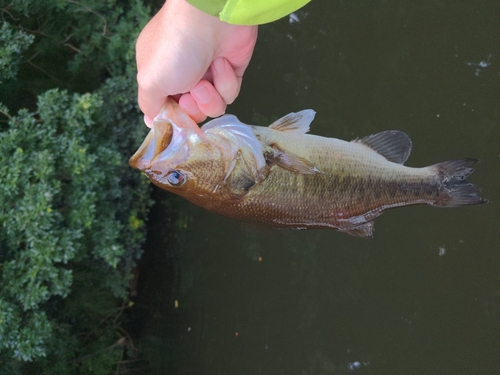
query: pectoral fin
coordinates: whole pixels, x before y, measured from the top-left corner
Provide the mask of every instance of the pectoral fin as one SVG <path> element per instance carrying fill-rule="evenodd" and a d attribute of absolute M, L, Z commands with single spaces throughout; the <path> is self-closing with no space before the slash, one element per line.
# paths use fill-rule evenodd
<path fill-rule="evenodd" d="M 278 145 L 274 144 L 266 149 L 264 153 L 265 158 L 268 163 L 275 164 L 281 167 L 290 171 L 302 174 L 321 174 L 324 172 L 321 171 L 308 160 L 302 157 L 298 156 L 291 152 L 281 149 Z"/>

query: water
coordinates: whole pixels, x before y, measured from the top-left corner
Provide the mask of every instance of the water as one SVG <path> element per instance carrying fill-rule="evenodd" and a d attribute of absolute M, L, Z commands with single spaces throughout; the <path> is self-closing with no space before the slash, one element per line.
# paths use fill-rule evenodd
<path fill-rule="evenodd" d="M 157 207 L 152 218 L 152 231 L 140 278 L 141 303 L 150 311 L 142 340 L 153 374 L 269 374 L 306 375 L 345 374 L 500 374 L 500 172 L 500 3 L 496 1 L 459 2 L 455 1 L 315 1 L 286 19 L 261 27 L 258 44 L 240 95 L 229 111 L 245 122 L 265 125 L 289 112 L 312 107 L 318 112 L 310 133 L 350 140 L 390 128 L 407 132 L 413 140 L 413 151 L 406 165 L 422 166 L 449 159 L 471 156 L 482 159 L 471 179 L 483 189 L 482 196 L 490 200 L 490 204 L 451 210 L 417 206 L 388 211 L 376 220 L 374 240 L 367 240 L 328 230 L 304 231 L 275 230 L 253 226 L 212 214 L 177 198 L 166 208 Z M 176 225 L 163 221 L 168 215 L 176 219 Z M 172 228 L 179 228 L 173 239 Z"/>

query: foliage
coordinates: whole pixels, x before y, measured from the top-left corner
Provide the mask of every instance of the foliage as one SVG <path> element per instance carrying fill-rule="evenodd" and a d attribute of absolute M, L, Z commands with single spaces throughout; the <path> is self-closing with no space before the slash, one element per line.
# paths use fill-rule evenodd
<path fill-rule="evenodd" d="M 140 256 L 145 233 L 145 221 L 150 203 L 148 181 L 128 166 L 128 159 L 140 143 L 145 133 L 136 103 L 134 43 L 139 31 L 150 17 L 150 10 L 138 0 L 76 1 L 17 0 L 6 3 L 0 0 L 0 13 L 4 21 L 0 29 L 0 91 L 0 167 L 0 330 L 0 374 L 36 373 L 41 374 L 106 374 L 116 370 L 117 363 L 130 341 L 120 327 L 119 316 L 127 306 L 127 289 L 134 261 Z"/>
<path fill-rule="evenodd" d="M 18 97 L 20 93 L 24 95 L 22 102 L 34 108 L 37 94 L 47 89 L 57 87 L 82 92 L 92 91 L 98 88 L 106 78 L 131 75 L 135 76 L 134 46 L 136 37 L 141 29 L 149 19 L 151 11 L 141 0 L 70 0 L 66 1 L 58 0 L 41 1 L 33 0 L 24 0 L 8 1 L 0 0 L 0 15 L 3 19 L 0 31 L 0 52 L 7 51 L 1 55 L 0 64 L 6 64 L 10 61 L 19 63 L 22 56 L 23 63 L 15 81 L 4 82 L 5 86 L 0 91 L 0 101 L 16 110 L 20 108 Z M 12 78 L 16 70 L 16 63 L 0 74 L 4 79 Z M 26 100 L 28 95 L 32 95 L 32 101 Z"/>
<path fill-rule="evenodd" d="M 21 31 L 17 31 L 12 28 L 9 23 L 5 22 L 1 25 L 0 34 L 0 81 L 8 79 L 15 78 L 21 59 L 22 53 L 30 46 L 34 39 L 33 36 Z"/>

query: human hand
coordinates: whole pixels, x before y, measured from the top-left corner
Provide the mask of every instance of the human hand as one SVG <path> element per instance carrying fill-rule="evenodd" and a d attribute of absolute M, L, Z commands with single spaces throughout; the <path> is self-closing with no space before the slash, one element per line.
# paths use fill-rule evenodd
<path fill-rule="evenodd" d="M 203 121 L 207 116 L 216 117 L 224 113 L 227 105 L 233 102 L 239 93 L 244 72 L 250 61 L 257 37 L 257 26 L 242 26 L 228 24 L 195 8 L 184 0 L 168 0 L 158 13 L 151 20 L 142 31 L 136 44 L 137 78 L 139 88 L 138 95 L 139 106 L 144 113 L 146 124 L 151 128 L 152 120 L 157 114 L 169 95 L 179 100 L 179 105 L 197 122 Z"/>

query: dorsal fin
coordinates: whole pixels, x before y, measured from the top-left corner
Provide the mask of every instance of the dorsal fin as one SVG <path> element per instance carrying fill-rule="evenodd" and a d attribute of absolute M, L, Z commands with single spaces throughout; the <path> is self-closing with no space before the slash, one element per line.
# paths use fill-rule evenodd
<path fill-rule="evenodd" d="M 384 157 L 389 161 L 400 164 L 403 164 L 409 156 L 411 151 L 412 143 L 407 134 L 401 131 L 390 130 L 370 135 L 360 139 L 353 140 L 353 142 L 361 143 L 369 147 Z"/>
<path fill-rule="evenodd" d="M 350 228 L 346 230 L 340 230 L 351 235 L 366 238 L 373 238 L 374 224 L 375 223 L 372 221 L 360 225 L 355 227 Z"/>
<path fill-rule="evenodd" d="M 306 134 L 309 130 L 310 124 L 313 120 L 315 116 L 315 111 L 308 109 L 295 113 L 293 112 L 277 120 L 270 125 L 269 128 L 280 131 L 289 133 L 302 134 Z"/>

